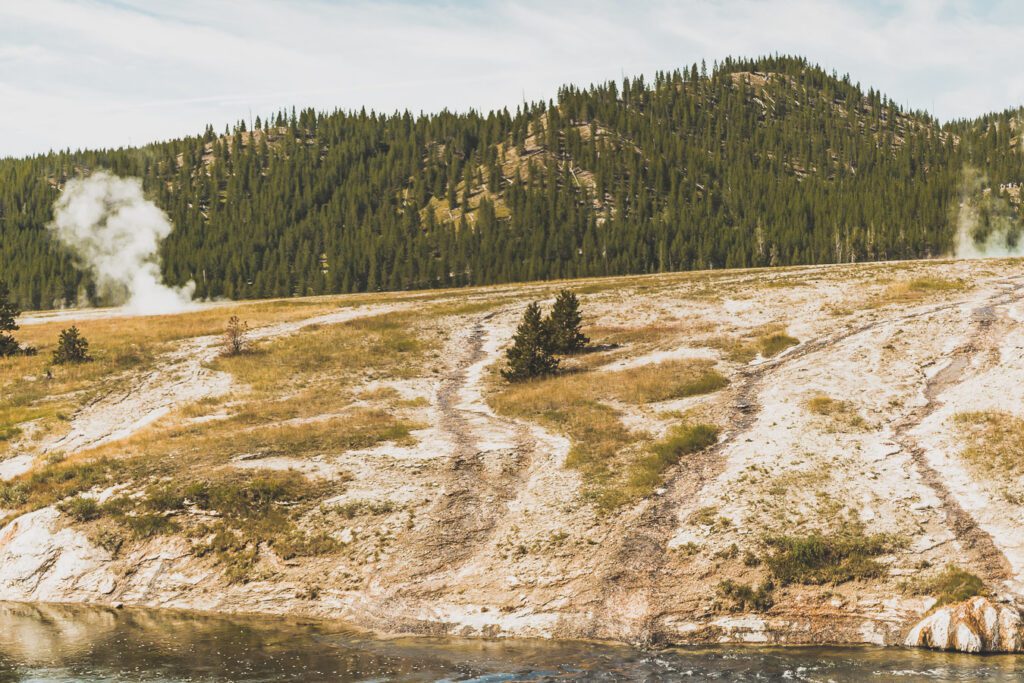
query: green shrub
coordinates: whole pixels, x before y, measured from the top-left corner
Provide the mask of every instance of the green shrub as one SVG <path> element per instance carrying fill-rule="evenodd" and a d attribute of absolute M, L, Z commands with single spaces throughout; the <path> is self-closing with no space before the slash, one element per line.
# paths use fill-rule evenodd
<path fill-rule="evenodd" d="M 79 495 L 64 501 L 59 505 L 59 509 L 80 522 L 90 521 L 97 518 L 101 515 L 102 509 L 100 505 L 95 499 Z"/>
<path fill-rule="evenodd" d="M 185 494 L 181 491 L 169 485 L 157 486 L 148 488 L 145 504 L 149 509 L 158 512 L 176 511 L 184 509 L 185 505 Z"/>
<path fill-rule="evenodd" d="M 843 583 L 855 579 L 873 578 L 883 574 L 884 568 L 874 558 L 887 552 L 895 545 L 893 539 L 886 534 L 865 535 L 859 527 L 849 526 L 836 533 L 825 535 L 818 531 L 806 536 L 777 536 L 766 539 L 766 544 L 772 552 L 765 558 L 765 563 L 773 577 L 783 585 L 793 583 L 814 585 Z"/>
<path fill-rule="evenodd" d="M 909 586 L 914 594 L 934 596 L 937 600 L 935 607 L 948 604 L 961 602 L 975 596 L 984 596 L 990 593 L 981 578 L 950 563 L 941 573 L 934 576 L 916 581 Z"/>
<path fill-rule="evenodd" d="M 251 542 L 238 532 L 222 523 L 213 528 L 211 539 L 193 548 L 198 557 L 212 555 L 219 565 L 224 566 L 225 576 L 229 583 L 243 583 L 249 580 L 251 571 L 255 566 L 259 558 L 258 542 Z"/>
<path fill-rule="evenodd" d="M 240 517 L 248 517 L 266 514 L 276 502 L 304 498 L 309 488 L 308 483 L 301 475 L 293 472 L 267 472 L 247 481 L 243 480 L 235 480 L 195 483 L 185 489 L 184 496 L 202 508 L 219 512 L 227 516 Z"/>
<path fill-rule="evenodd" d="M 148 538 L 169 533 L 175 531 L 179 528 L 171 519 L 160 514 L 152 513 L 147 513 L 135 516 L 124 516 L 123 521 L 137 538 Z"/>
<path fill-rule="evenodd" d="M 0 505 L 9 508 L 22 508 L 39 509 L 104 484 L 110 483 L 113 474 L 123 466 L 123 462 L 105 459 L 85 462 L 77 461 L 55 463 L 5 482 L 0 482 Z"/>
<path fill-rule="evenodd" d="M 770 579 L 766 579 L 763 583 L 755 588 L 750 585 L 727 580 L 718 583 L 717 592 L 719 599 L 728 603 L 727 609 L 731 611 L 752 611 L 761 612 L 766 611 L 772 607 L 774 603 L 773 595 L 775 586 Z"/>

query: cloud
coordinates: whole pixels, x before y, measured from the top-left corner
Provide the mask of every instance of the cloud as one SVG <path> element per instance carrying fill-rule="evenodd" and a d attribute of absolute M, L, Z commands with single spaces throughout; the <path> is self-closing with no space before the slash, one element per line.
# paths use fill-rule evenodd
<path fill-rule="evenodd" d="M 217 126 L 292 105 L 325 109 L 366 107 L 386 111 L 513 107 L 523 99 L 553 98 L 560 84 L 590 82 L 678 67 L 704 59 L 710 63 L 727 55 L 800 54 L 914 107 L 930 109 L 946 120 L 1024 104 L 1021 31 L 1024 19 L 1014 3 L 947 0 L 844 2 L 837 0 L 760 0 L 612 2 L 608 0 L 511 0 L 397 2 L 300 0 L 284 3 L 273 0 L 181 0 L 172 4 L 137 0 L 35 0 L 30 3 L 0 3 L 0 94 L 15 105 L 0 108 L 0 127 L 19 132 L 0 139 L 0 156 L 42 152 L 52 147 L 117 146 L 199 132 L 208 122 Z"/>

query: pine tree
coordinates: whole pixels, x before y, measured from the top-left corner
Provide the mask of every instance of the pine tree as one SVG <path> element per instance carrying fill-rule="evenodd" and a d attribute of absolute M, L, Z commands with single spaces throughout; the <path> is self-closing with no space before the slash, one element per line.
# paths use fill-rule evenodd
<path fill-rule="evenodd" d="M 63 330 L 60 334 L 57 347 L 54 351 L 52 362 L 59 365 L 64 364 L 77 364 L 93 361 L 92 357 L 88 353 L 89 343 L 80 333 L 77 327 L 73 327 Z"/>
<path fill-rule="evenodd" d="M 19 329 L 15 318 L 21 313 L 17 306 L 9 300 L 9 291 L 6 283 L 0 281 L 0 358 L 12 356 L 21 352 L 21 348 L 13 336 L 8 333 Z"/>
<path fill-rule="evenodd" d="M 579 308 L 579 301 L 574 293 L 567 289 L 559 292 L 557 296 L 551 313 L 545 322 L 549 329 L 552 350 L 556 353 L 569 354 L 577 353 L 583 350 L 590 341 L 581 331 L 582 318 Z"/>
<path fill-rule="evenodd" d="M 558 361 L 553 355 L 549 330 L 542 318 L 540 308 L 537 303 L 530 303 L 513 338 L 513 345 L 507 351 L 508 366 L 500 372 L 508 382 L 519 382 L 553 374 L 558 371 Z"/>

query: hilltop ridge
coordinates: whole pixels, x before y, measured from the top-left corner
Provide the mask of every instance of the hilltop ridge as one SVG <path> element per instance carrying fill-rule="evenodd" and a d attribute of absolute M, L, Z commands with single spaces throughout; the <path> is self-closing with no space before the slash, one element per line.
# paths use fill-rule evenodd
<path fill-rule="evenodd" d="M 147 194 L 168 213 L 176 228 L 161 249 L 163 276 L 174 286 L 195 280 L 197 298 L 250 298 L 490 284 L 516 281 L 700 269 L 921 258 L 953 254 L 963 234 L 1015 244 L 1020 230 L 1021 142 L 1018 110 L 942 125 L 924 111 L 906 111 L 886 96 L 796 57 L 725 60 L 709 69 L 702 65 L 583 88 L 564 86 L 550 102 L 523 103 L 513 111 L 387 115 L 363 111 L 281 111 L 225 130 L 136 148 L 64 152 L 0 162 L 0 270 L 22 307 L 36 309 L 102 301 L 91 277 L 45 231 L 54 200 L 68 178 L 100 169 L 142 178 Z"/>

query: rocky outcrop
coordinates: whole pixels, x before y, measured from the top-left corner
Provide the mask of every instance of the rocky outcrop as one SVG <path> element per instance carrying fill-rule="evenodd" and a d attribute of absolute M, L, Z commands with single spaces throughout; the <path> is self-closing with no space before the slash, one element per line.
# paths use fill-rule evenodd
<path fill-rule="evenodd" d="M 1009 605 L 993 603 L 990 599 L 978 596 L 960 603 L 944 606 L 931 613 L 912 628 L 905 641 L 907 646 L 975 653 L 988 652 L 1024 652 L 1024 620 L 1017 609 Z"/>
<path fill-rule="evenodd" d="M 28 601 L 63 601 L 86 600 L 111 593 L 115 587 L 115 576 L 107 567 L 110 559 L 109 554 L 93 545 L 83 533 L 71 528 L 60 528 L 60 512 L 53 508 L 44 508 L 20 516 L 0 530 L 0 594 L 5 600 Z"/>

